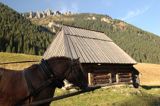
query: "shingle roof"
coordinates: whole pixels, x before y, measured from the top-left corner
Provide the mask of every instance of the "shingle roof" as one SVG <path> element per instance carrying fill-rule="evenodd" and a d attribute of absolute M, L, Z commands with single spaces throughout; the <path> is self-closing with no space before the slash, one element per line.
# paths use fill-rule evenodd
<path fill-rule="evenodd" d="M 103 33 L 89 30 L 78 28 L 66 26 L 63 26 L 61 30 L 48 48 L 44 54 L 43 58 L 47 59 L 51 57 L 58 56 L 64 56 L 72 58 L 76 58 L 80 57 L 80 62 L 83 63 L 102 63 L 121 64 L 134 64 L 137 62 L 133 59 L 118 46 L 108 37 Z"/>

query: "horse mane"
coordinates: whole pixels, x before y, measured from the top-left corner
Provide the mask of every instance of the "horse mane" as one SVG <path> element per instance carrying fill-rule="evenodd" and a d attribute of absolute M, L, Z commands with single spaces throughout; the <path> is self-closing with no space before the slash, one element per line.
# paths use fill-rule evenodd
<path fill-rule="evenodd" d="M 39 64 L 34 64 L 29 67 L 24 69 L 24 71 L 30 70 L 34 70 L 37 69 L 38 65 Z"/>
<path fill-rule="evenodd" d="M 57 57 L 52 57 L 46 60 L 50 61 L 54 61 L 61 60 L 59 61 L 64 60 L 71 60 L 71 58 L 63 56 L 55 56 Z"/>

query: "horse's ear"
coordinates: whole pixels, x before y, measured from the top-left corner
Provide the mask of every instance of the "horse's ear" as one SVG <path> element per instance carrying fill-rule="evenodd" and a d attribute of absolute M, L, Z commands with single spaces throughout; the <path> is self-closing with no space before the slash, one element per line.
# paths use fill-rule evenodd
<path fill-rule="evenodd" d="M 80 57 L 79 57 L 75 60 L 79 61 Z"/>

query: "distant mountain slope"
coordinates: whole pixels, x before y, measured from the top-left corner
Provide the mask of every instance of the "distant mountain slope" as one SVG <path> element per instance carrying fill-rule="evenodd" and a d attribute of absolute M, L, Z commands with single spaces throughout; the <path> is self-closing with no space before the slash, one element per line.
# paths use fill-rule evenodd
<path fill-rule="evenodd" d="M 112 39 L 113 39 L 116 44 L 118 45 L 124 50 L 137 61 L 140 62 L 159 63 L 160 63 L 160 37 L 151 33 L 144 31 L 132 25 L 131 25 L 119 20 L 113 19 L 111 17 L 103 15 L 93 14 L 86 14 L 65 15 L 48 17 L 44 18 L 36 19 L 31 19 L 32 22 L 39 25 L 45 25 L 45 26 L 50 22 L 61 23 L 73 26 L 81 27 L 83 28 L 95 30 L 104 32 L 104 33 Z"/>
<path fill-rule="evenodd" d="M 53 37 L 53 33 L 48 30 L 48 29 L 41 26 L 34 25 L 29 21 L 31 20 L 26 19 L 23 17 L 18 13 L 4 4 L 0 3 L 0 51 L 3 52 L 9 52 L 24 53 L 31 54 L 42 55 L 48 45 L 52 39 Z"/>

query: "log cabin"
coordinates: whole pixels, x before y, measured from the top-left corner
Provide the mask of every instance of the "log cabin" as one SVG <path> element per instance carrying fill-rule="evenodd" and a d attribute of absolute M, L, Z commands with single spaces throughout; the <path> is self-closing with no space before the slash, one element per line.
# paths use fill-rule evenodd
<path fill-rule="evenodd" d="M 47 49 L 43 56 L 44 59 L 47 59 L 51 57 L 58 56 L 64 56 L 72 58 L 80 58 L 80 61 L 86 73 L 87 73 L 86 76 L 88 80 L 88 85 L 91 86 L 108 85 L 125 83 L 128 84 L 133 84 L 136 88 L 138 85 L 138 76 L 139 72 L 138 71 L 134 69 L 133 65 L 137 63 L 134 59 L 133 59 L 117 45 L 106 35 L 102 32 L 99 32 L 76 27 L 69 26 L 65 26 L 63 25 L 53 41 Z"/>

